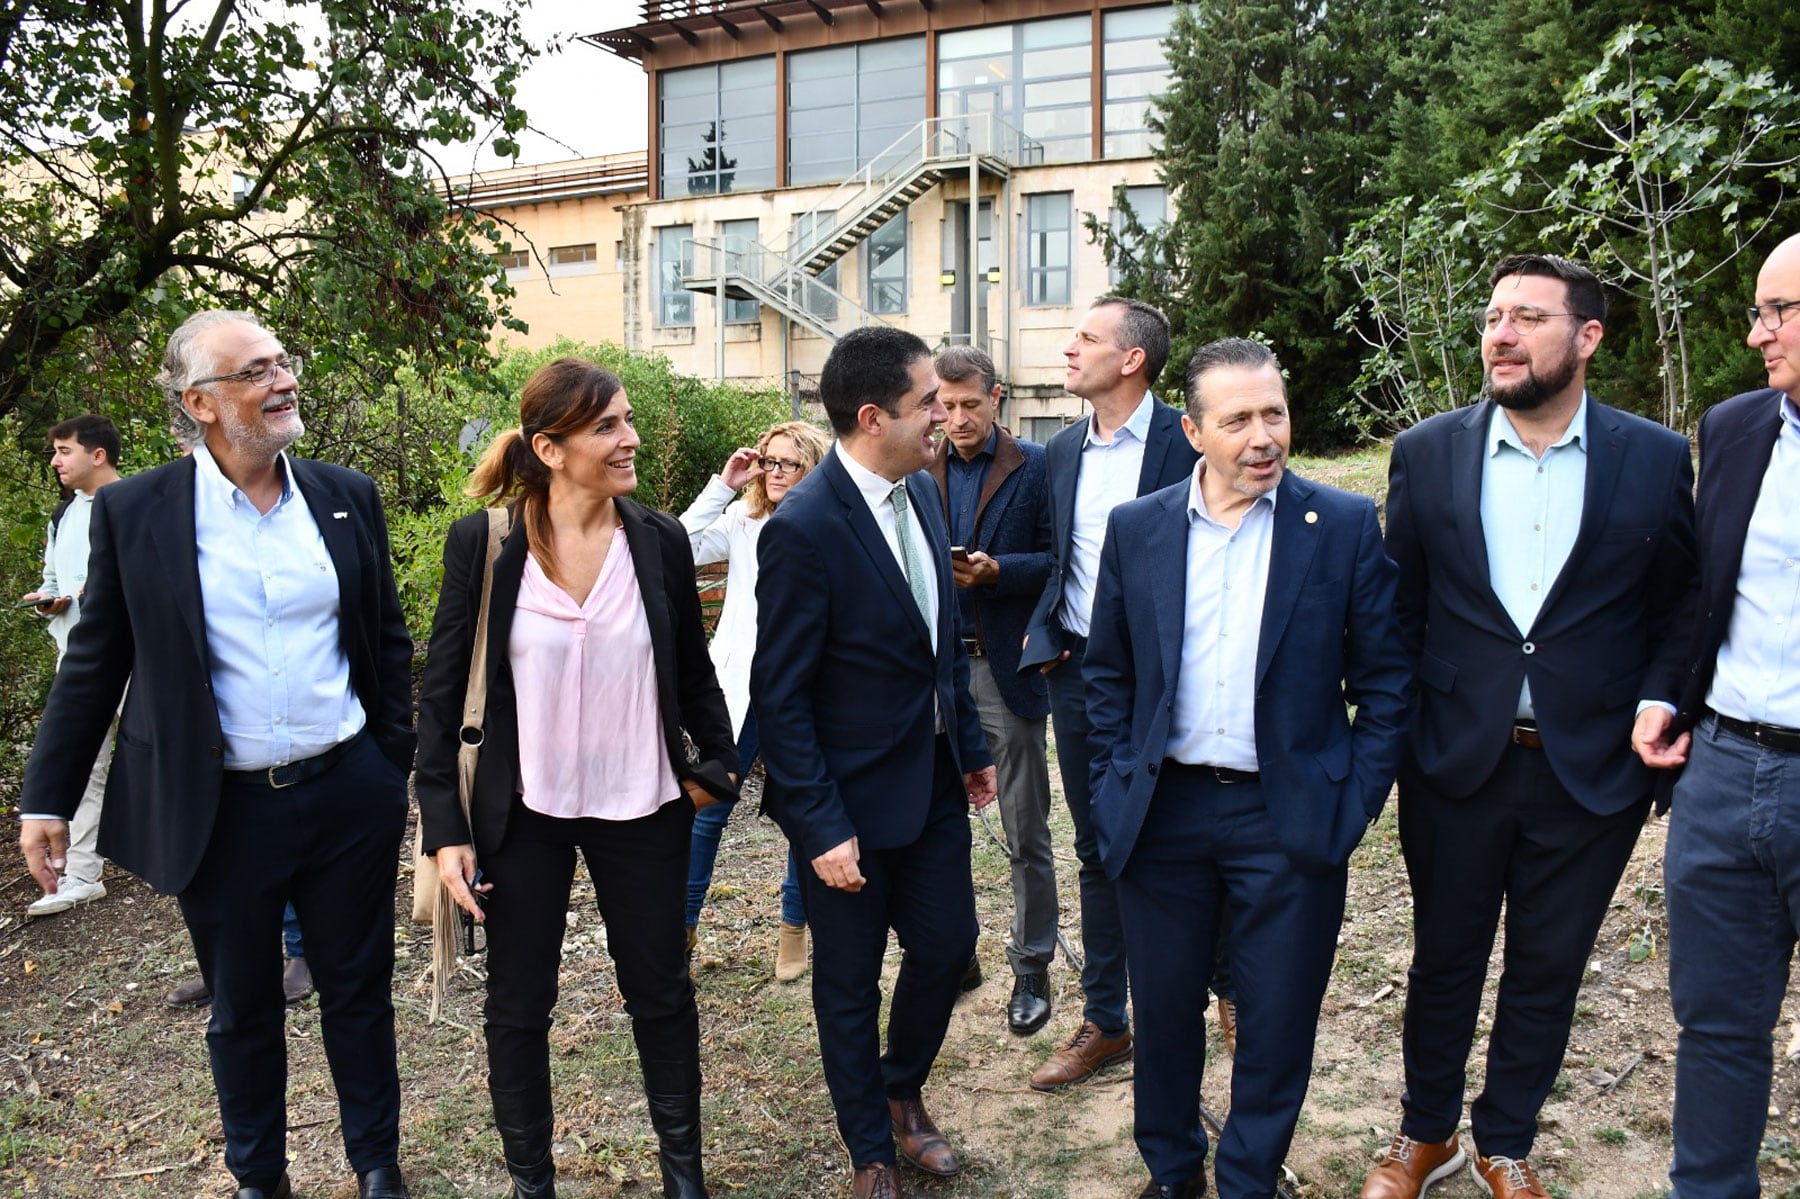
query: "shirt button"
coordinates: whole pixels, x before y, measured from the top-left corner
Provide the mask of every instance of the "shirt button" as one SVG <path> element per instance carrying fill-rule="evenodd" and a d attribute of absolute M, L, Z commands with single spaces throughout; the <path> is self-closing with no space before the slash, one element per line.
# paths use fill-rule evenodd
<path fill-rule="evenodd" d="M 1539 584 L 1535 583 L 1530 584 L 1530 590 L 1534 592 L 1539 591 Z"/>
<path fill-rule="evenodd" d="M 279 725 L 284 722 L 284 718 L 279 715 L 274 718 L 274 724 Z"/>
<path fill-rule="evenodd" d="M 1216 730 L 1216 734 L 1222 735 L 1226 733 L 1226 728 L 1221 727 Z"/>

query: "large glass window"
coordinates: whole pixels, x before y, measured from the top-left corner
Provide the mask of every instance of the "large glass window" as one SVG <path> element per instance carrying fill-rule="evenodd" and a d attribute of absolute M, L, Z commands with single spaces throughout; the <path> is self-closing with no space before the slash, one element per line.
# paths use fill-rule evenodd
<path fill-rule="evenodd" d="M 1039 306 L 1069 304 L 1071 295 L 1071 265 L 1073 246 L 1072 193 L 1037 193 L 1026 197 L 1025 264 L 1026 288 L 1025 304 Z"/>
<path fill-rule="evenodd" d="M 692 225 L 675 225 L 655 229 L 655 250 L 656 268 L 653 278 L 657 327 L 689 327 L 694 324 L 693 295 L 682 286 L 683 276 L 693 273 Z"/>
<path fill-rule="evenodd" d="M 908 234 L 906 212 L 901 211 L 873 232 L 866 242 L 867 273 L 865 291 L 865 303 L 869 310 L 880 315 L 900 314 L 907 311 L 907 248 Z"/>
<path fill-rule="evenodd" d="M 1104 17 L 1103 82 L 1104 107 L 1103 156 L 1108 159 L 1147 156 L 1155 153 L 1160 140 L 1149 128 L 1151 98 L 1167 89 L 1170 74 L 1162 44 L 1168 35 L 1174 14 L 1173 6 L 1107 12 Z"/>
<path fill-rule="evenodd" d="M 712 194 L 774 187 L 776 176 L 776 96 L 774 58 L 761 58 L 663 72 L 659 74 L 659 183 L 661 196 Z"/>
<path fill-rule="evenodd" d="M 939 114 L 948 117 L 994 113 L 1044 145 L 1043 161 L 1080 161 L 1091 157 L 1093 118 L 1091 98 L 1092 65 L 1091 18 L 1080 15 L 1011 25 L 990 26 L 944 33 L 939 38 Z"/>
<path fill-rule="evenodd" d="M 796 185 L 845 179 L 925 118 L 926 80 L 924 38 L 914 37 L 827 48 L 788 56 L 788 182 Z"/>
<path fill-rule="evenodd" d="M 1166 189 L 1158 184 L 1125 188 L 1124 204 L 1144 231 L 1151 232 L 1161 229 L 1168 221 Z M 1126 227 L 1123 210 L 1115 208 L 1111 215 L 1111 227 L 1123 251 L 1135 257 L 1138 248 L 1136 239 Z M 1109 270 L 1110 282 L 1116 285 L 1121 281 L 1121 269 L 1116 263 Z"/>
<path fill-rule="evenodd" d="M 754 256 L 757 252 L 758 219 L 722 220 L 717 227 L 727 271 L 751 271 L 755 269 Z M 724 318 L 727 323 L 757 323 L 760 319 L 760 305 L 755 299 L 727 299 Z"/>

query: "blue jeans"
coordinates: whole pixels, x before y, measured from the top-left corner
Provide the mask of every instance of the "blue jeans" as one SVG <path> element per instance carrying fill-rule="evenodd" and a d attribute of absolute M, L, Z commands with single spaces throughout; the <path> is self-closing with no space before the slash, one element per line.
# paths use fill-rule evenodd
<path fill-rule="evenodd" d="M 1771 1033 L 1779 1019 L 1800 921 L 1800 756 L 1764 748 L 1723 729 L 1710 716 L 1695 730 L 1688 764 L 1676 787 L 1665 852 L 1671 1000 L 1680 1029 L 1677 1052 L 1671 1176 L 1674 1199 L 1737 1199 L 1760 1194 L 1757 1159 L 1764 1133 L 1772 1076 Z"/>
<path fill-rule="evenodd" d="M 736 803 L 714 803 L 700 810 L 696 815 L 693 826 L 687 887 L 686 927 L 696 928 L 710 887 L 716 858 L 723 831 L 736 807 Z M 790 845 L 786 870 L 781 886 L 781 920 L 792 925 L 806 925 L 806 915 L 797 877 L 797 859 Z M 745 779 L 759 752 L 760 742 L 754 713 L 746 716 L 738 740 L 740 759 L 739 780 Z"/>
<path fill-rule="evenodd" d="M 289 961 L 303 960 L 305 956 L 301 930 L 297 915 L 290 901 L 285 908 L 283 920 L 283 938 L 286 956 Z"/>

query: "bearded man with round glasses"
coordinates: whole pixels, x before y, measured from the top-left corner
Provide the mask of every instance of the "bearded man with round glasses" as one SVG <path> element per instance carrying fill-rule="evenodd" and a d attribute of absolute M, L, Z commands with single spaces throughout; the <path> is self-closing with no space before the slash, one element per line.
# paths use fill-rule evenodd
<path fill-rule="evenodd" d="M 1405 1088 L 1401 1126 L 1361 1191 L 1362 1199 L 1416 1199 L 1469 1161 L 1478 1184 L 1498 1199 L 1548 1196 L 1529 1161 L 1540 1111 L 1561 1067 L 1585 963 L 1650 806 L 1653 776 L 1631 751 L 1633 721 L 1644 706 L 1680 695 L 1682 652 L 1695 603 L 1693 476 L 1687 440 L 1671 430 L 1596 402 L 1586 393 L 1586 369 L 1604 335 L 1605 296 L 1593 272 L 1560 257 L 1509 256 L 1491 273 L 1492 297 L 1480 319 L 1485 385 L 1479 403 L 1423 422 L 1395 439 L 1391 460 L 1386 547 L 1400 569 L 1396 607 L 1418 681 L 1399 779 L 1399 831 L 1413 893 L 1415 942 L 1403 1028 Z M 1482 1088 L 1470 1110 L 1474 1152 L 1459 1143 L 1465 1077 L 1501 907 L 1507 920 L 1501 979 Z"/>
<path fill-rule="evenodd" d="M 207 1041 L 236 1199 L 287 1199 L 286 1050 L 280 928 L 290 900 L 303 926 L 346 1149 L 361 1199 L 405 1199 L 398 1161 L 399 1100 L 392 998 L 394 884 L 414 746 L 410 677 L 412 646 L 399 604 L 380 498 L 367 475 L 285 453 L 302 432 L 296 360 L 247 312 L 204 311 L 171 334 L 159 380 L 171 407 L 171 427 L 191 455 L 97 491 L 89 530 L 92 553 L 82 613 L 54 682 L 23 781 L 21 845 L 30 871 L 51 890 L 68 848 L 68 828 L 97 748 L 119 709 L 117 748 L 100 824 L 98 851 L 179 901 L 212 1002 Z"/>

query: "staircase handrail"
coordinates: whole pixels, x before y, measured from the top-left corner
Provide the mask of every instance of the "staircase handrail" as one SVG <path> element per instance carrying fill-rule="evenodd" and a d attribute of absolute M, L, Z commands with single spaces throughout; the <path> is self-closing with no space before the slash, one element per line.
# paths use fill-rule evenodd
<path fill-rule="evenodd" d="M 734 235 L 719 239 L 699 238 L 683 239 L 684 257 L 694 262 L 693 270 L 684 272 L 684 278 L 701 279 L 740 277 L 775 295 L 788 299 L 790 315 L 835 338 L 848 319 L 849 327 L 889 323 L 758 240 Z M 835 307 L 834 316 L 826 317 L 813 312 L 811 303 L 819 299 L 829 299 Z M 699 254 L 703 249 L 708 254 L 704 264 Z M 714 298 L 723 303 L 723 295 Z"/>

